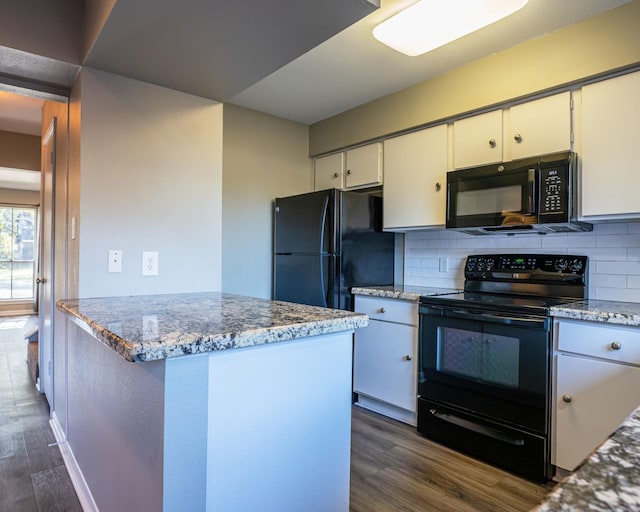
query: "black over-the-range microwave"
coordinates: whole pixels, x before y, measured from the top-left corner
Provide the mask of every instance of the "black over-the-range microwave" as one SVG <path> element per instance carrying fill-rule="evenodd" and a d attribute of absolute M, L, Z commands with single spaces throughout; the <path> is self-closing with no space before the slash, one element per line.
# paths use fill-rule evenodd
<path fill-rule="evenodd" d="M 571 151 L 447 172 L 446 228 L 460 230 L 470 234 L 479 235 L 498 233 L 510 234 L 532 232 L 543 233 L 581 231 L 592 231 L 592 225 L 577 220 L 577 197 L 575 193 L 577 184 L 577 155 Z"/>

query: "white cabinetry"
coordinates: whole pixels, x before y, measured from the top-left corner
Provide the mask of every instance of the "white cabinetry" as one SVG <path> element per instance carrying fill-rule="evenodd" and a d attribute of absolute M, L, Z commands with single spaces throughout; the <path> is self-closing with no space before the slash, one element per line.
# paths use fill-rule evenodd
<path fill-rule="evenodd" d="M 417 369 L 416 363 L 417 353 L 417 342 L 418 306 L 416 302 L 361 296 L 355 296 L 355 311 L 367 314 L 370 318 L 369 326 L 357 330 L 354 336 L 354 364 L 353 391 L 358 395 L 356 403 L 363 407 L 413 425 L 416 423 Z"/>
<path fill-rule="evenodd" d="M 355 189 L 382 185 L 383 175 L 382 142 L 377 142 L 338 153 L 315 159 L 314 164 L 315 173 L 314 190 L 324 190 L 329 188 L 348 189 Z"/>
<path fill-rule="evenodd" d="M 454 168 L 464 168 L 570 150 L 572 141 L 571 128 L 571 96 L 569 91 L 516 105 L 506 110 L 497 110 L 459 120 L 454 122 Z"/>
<path fill-rule="evenodd" d="M 338 153 L 314 159 L 314 169 L 315 173 L 314 180 L 314 187 L 315 191 L 333 188 L 343 189 L 344 159 L 344 152 Z"/>
<path fill-rule="evenodd" d="M 614 216 L 618 218 L 640 217 L 640 202 L 637 197 L 640 186 L 640 177 L 635 151 L 638 144 L 638 121 L 640 117 L 640 72 L 635 72 L 582 87 L 582 152 L 581 156 L 582 170 L 582 216 Z"/>
<path fill-rule="evenodd" d="M 382 168 L 383 170 L 382 143 L 379 142 L 352 149 L 346 151 L 346 163 L 345 188 L 350 189 L 381 185 L 383 179 Z"/>
<path fill-rule="evenodd" d="M 493 163 L 502 161 L 502 110 L 497 110 L 463 119 L 454 122 L 454 168 L 462 168 Z"/>
<path fill-rule="evenodd" d="M 569 91 L 514 106 L 505 112 L 505 160 L 511 160 L 571 150 L 571 97 Z"/>
<path fill-rule="evenodd" d="M 441 125 L 388 139 L 384 141 L 384 155 L 385 183 L 383 191 L 383 224 L 385 230 L 420 228 L 445 225 L 447 153 L 447 125 Z"/>
<path fill-rule="evenodd" d="M 640 403 L 640 329 L 633 327 L 604 325 L 596 322 L 562 320 L 555 323 L 557 351 L 555 358 L 555 386 L 553 410 L 554 422 L 554 435 L 552 441 L 552 462 L 560 468 L 571 471 L 609 436 Z"/>

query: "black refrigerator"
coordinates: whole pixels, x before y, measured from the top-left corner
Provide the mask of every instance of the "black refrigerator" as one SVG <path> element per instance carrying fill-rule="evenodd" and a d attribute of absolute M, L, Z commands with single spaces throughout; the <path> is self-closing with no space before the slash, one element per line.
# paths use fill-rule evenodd
<path fill-rule="evenodd" d="M 274 210 L 273 299 L 353 311 L 351 288 L 357 286 L 392 285 L 394 281 L 394 233 L 382 233 L 382 198 L 371 194 L 330 189 L 322 191 L 274 199 Z"/>

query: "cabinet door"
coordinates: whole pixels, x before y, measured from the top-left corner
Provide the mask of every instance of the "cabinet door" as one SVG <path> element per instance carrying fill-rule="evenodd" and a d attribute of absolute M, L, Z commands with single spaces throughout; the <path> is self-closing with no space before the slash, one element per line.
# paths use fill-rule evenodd
<path fill-rule="evenodd" d="M 571 96 L 569 92 L 563 93 L 532 101 L 515 106 L 510 109 L 507 117 L 509 121 L 505 132 L 506 136 L 505 147 L 505 160 L 510 160 L 570 150 L 571 146 Z"/>
<path fill-rule="evenodd" d="M 572 470 L 608 437 L 640 403 L 638 392 L 640 388 L 640 368 L 587 358 L 558 354 L 557 359 L 557 383 L 555 395 L 555 409 L 556 435 L 553 441 L 555 448 L 555 464 L 563 469 Z M 570 402 L 564 401 L 563 396 Z"/>
<path fill-rule="evenodd" d="M 383 229 L 396 229 L 441 226 L 445 225 L 447 152 L 447 125 L 441 125 L 385 140 L 384 148 L 385 185 L 383 191 Z"/>
<path fill-rule="evenodd" d="M 502 161 L 502 134 L 502 110 L 496 110 L 454 122 L 454 165 L 456 169 L 493 163 Z"/>
<path fill-rule="evenodd" d="M 391 404 L 414 413 L 416 406 L 417 381 L 416 366 L 417 338 L 417 328 L 400 324 L 371 320 L 369 326 L 357 330 L 354 339 L 354 391 Z"/>
<path fill-rule="evenodd" d="M 382 185 L 382 143 L 375 143 L 353 149 L 347 150 L 345 168 L 346 166 L 345 188 L 351 189 L 378 185 Z"/>
<path fill-rule="evenodd" d="M 640 216 L 640 202 L 638 198 L 640 179 L 635 151 L 638 144 L 638 122 L 640 115 L 640 71 L 589 85 L 582 88 L 582 210 L 582 216 L 603 216 L 616 215 L 620 218 Z"/>
<path fill-rule="evenodd" d="M 332 188 L 343 189 L 344 158 L 344 152 L 334 154 L 315 159 L 315 174 L 314 189 L 318 191 Z"/>

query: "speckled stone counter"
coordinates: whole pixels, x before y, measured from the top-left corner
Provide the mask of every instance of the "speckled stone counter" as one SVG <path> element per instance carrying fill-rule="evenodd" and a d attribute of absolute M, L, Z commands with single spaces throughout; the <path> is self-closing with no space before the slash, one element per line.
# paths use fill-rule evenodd
<path fill-rule="evenodd" d="M 412 301 L 418 301 L 421 296 L 429 296 L 442 295 L 461 292 L 463 290 L 448 288 L 426 287 L 404 285 L 392 286 L 360 287 L 355 287 L 351 290 L 354 295 L 361 295 L 405 300 Z"/>
<path fill-rule="evenodd" d="M 351 312 L 214 292 L 63 300 L 57 302 L 58 309 L 68 314 L 76 324 L 129 361 L 152 361 L 205 352 L 253 346 L 355 329 L 368 325 L 368 316 Z"/>
<path fill-rule="evenodd" d="M 56 400 L 52 418 L 58 444 L 87 509 L 104 511 L 141 510 L 145 512 L 231 510 L 289 511 L 307 510 L 310 502 L 315 510 L 349 512 L 349 497 L 353 350 L 353 331 L 368 324 L 368 315 L 221 293 L 192 293 L 58 301 L 57 307 L 70 318 L 64 337 L 56 338 L 56 377 L 67 386 L 64 400 Z"/>
<path fill-rule="evenodd" d="M 589 299 L 551 308 L 550 313 L 554 317 L 607 323 L 631 326 L 640 326 L 640 303 L 621 302 Z"/>
<path fill-rule="evenodd" d="M 640 511 L 640 408 L 629 417 L 611 437 L 607 440 L 574 472 L 551 493 L 542 504 L 533 510 L 537 512 L 566 511 Z"/>

